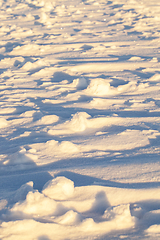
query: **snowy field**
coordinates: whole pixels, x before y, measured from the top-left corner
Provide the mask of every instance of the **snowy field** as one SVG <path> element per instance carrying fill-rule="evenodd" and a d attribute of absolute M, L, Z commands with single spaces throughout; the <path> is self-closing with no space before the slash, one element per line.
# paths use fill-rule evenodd
<path fill-rule="evenodd" d="M 0 240 L 116 240 L 120 239 L 145 240 L 160 239 L 160 61 L 160 2 L 156 0 L 42 0 L 0 0 L 0 134 Z"/>

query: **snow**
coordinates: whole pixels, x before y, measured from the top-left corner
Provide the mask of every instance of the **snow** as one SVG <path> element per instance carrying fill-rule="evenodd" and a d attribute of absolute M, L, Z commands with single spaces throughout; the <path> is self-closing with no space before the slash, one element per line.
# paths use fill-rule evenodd
<path fill-rule="evenodd" d="M 116 239 L 147 239 L 151 240 L 160 238 L 160 148 L 159 144 L 160 136 L 160 57 L 159 53 L 160 45 L 160 3 L 156 0 L 111 0 L 84 0 L 62 0 L 56 1 L 44 0 L 0 0 L 0 162 L 0 240 L 60 240 L 95 239 L 99 240 Z"/>
<path fill-rule="evenodd" d="M 73 195 L 74 191 L 74 183 L 70 180 L 64 177 L 58 177 L 52 180 L 51 180 L 44 185 L 42 193 L 50 198 L 59 200 L 63 200 Z"/>

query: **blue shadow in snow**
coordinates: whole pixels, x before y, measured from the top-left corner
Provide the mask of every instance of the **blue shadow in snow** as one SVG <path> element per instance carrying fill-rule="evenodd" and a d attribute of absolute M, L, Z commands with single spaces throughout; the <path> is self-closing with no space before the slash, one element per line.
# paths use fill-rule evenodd
<path fill-rule="evenodd" d="M 124 183 L 116 182 L 108 180 L 100 179 L 101 178 L 92 177 L 76 173 L 68 171 L 63 171 L 56 174 L 55 173 L 55 177 L 62 176 L 63 176 L 73 181 L 75 186 L 75 187 L 93 185 L 97 185 L 111 187 L 122 188 L 139 189 L 146 189 L 151 188 L 160 187 L 160 182 L 152 182 L 134 183 Z"/>

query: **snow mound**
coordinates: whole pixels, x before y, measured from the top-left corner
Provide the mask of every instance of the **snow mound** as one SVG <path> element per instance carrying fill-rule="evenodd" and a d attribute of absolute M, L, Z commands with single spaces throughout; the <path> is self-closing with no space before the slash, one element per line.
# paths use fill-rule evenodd
<path fill-rule="evenodd" d="M 36 154 L 31 152 L 32 151 L 27 151 L 23 146 L 20 150 L 15 153 L 10 155 L 9 159 L 3 162 L 5 163 L 2 164 L 7 165 L 12 165 L 17 167 L 15 168 L 23 168 L 28 165 L 28 166 L 33 163 L 33 160 L 37 160 L 37 158 L 38 158 Z"/>
<path fill-rule="evenodd" d="M 144 84 L 142 84 L 139 86 L 137 86 L 135 82 L 131 81 L 123 85 L 118 85 L 117 87 L 113 87 L 110 82 L 111 82 L 111 79 L 104 79 L 106 80 L 100 78 L 96 78 L 91 80 L 89 85 L 88 85 L 87 89 L 83 90 L 83 93 L 86 95 L 90 96 L 103 97 L 112 96 L 116 96 L 122 93 L 128 92 L 132 92 L 136 90 L 140 90 L 144 88 Z"/>
<path fill-rule="evenodd" d="M 82 77 L 78 79 L 77 89 L 80 90 L 85 89 L 88 85 L 88 84 L 85 78 L 83 77 Z"/>
<path fill-rule="evenodd" d="M 6 119 L 4 118 L 0 118 L 0 128 L 3 128 L 7 127 L 8 123 Z"/>
<path fill-rule="evenodd" d="M 160 234 L 160 225 L 158 224 L 157 224 L 150 226 L 146 231 L 146 233 L 153 234 L 153 233 L 156 234 Z"/>
<path fill-rule="evenodd" d="M 85 91 L 86 94 L 88 95 L 99 96 L 112 95 L 116 94 L 116 90 L 112 87 L 111 88 L 110 83 L 101 79 L 92 79 L 89 85 Z"/>
<path fill-rule="evenodd" d="M 59 119 L 59 117 L 55 115 L 46 115 L 42 117 L 37 123 L 37 124 L 48 125 L 52 124 L 58 121 Z"/>
<path fill-rule="evenodd" d="M 116 206 L 106 209 L 106 210 L 103 216 L 106 220 L 109 220 L 115 224 L 116 224 L 118 229 L 129 228 L 133 226 L 134 226 L 136 220 L 134 216 L 133 218 L 131 215 L 130 208 L 130 204 L 121 204 L 123 205 Z"/>
<path fill-rule="evenodd" d="M 47 197 L 37 191 L 34 192 L 30 191 L 27 195 L 25 201 L 16 203 L 11 209 L 11 213 L 16 215 L 16 213 L 26 214 L 28 215 L 41 217 L 40 216 L 52 215 L 55 211 L 57 207 L 57 205 L 55 201 L 54 200 Z"/>
<path fill-rule="evenodd" d="M 0 240 L 32 240 L 123 239 L 160 239 L 160 145 L 160 51 L 160 3 L 156 0 L 70 0 L 0 0 L 0 136 Z"/>
<path fill-rule="evenodd" d="M 58 177 L 54 179 L 47 182 L 43 188 L 43 194 L 53 199 L 59 200 L 63 200 L 68 198 L 72 196 L 74 192 L 74 183 L 70 180 L 64 177 Z"/>
<path fill-rule="evenodd" d="M 132 57 L 128 60 L 131 61 L 140 61 L 144 60 L 140 57 L 136 56 Z"/>
<path fill-rule="evenodd" d="M 69 123 L 68 121 L 68 127 L 73 131 L 78 131 L 80 132 L 85 130 L 87 126 L 87 119 L 91 116 L 85 112 L 78 112 L 80 113 L 75 113 L 77 114 L 73 115 L 73 117 Z"/>
<path fill-rule="evenodd" d="M 59 119 L 59 117 L 55 115 L 45 115 L 47 116 L 43 116 L 37 123 L 38 124 L 47 125 L 52 124 L 58 121 Z"/>
<path fill-rule="evenodd" d="M 53 140 L 50 140 L 45 143 L 38 143 L 32 144 L 29 146 L 30 148 L 31 149 L 27 150 L 26 154 L 32 161 L 38 165 L 39 164 L 44 164 L 44 157 L 47 153 L 48 158 L 46 159 L 45 160 L 45 164 L 48 163 L 55 161 L 58 159 L 65 159 L 79 153 L 79 149 L 77 145 L 69 141 L 61 141 L 61 142 Z"/>
<path fill-rule="evenodd" d="M 75 225 L 81 222 L 81 218 L 82 218 L 80 214 L 72 210 L 67 211 L 64 215 L 61 216 L 56 218 L 55 221 L 60 224 L 67 225 Z"/>
<path fill-rule="evenodd" d="M 22 185 L 15 193 L 13 196 L 12 200 L 15 202 L 22 201 L 26 199 L 26 197 L 29 192 L 34 192 L 33 187 L 33 182 L 31 181 L 27 183 Z"/>
<path fill-rule="evenodd" d="M 71 120 L 69 120 L 64 123 L 58 125 L 49 130 L 48 133 L 52 135 L 65 134 L 72 134 L 78 132 L 83 132 L 88 126 L 88 118 L 91 116 L 85 112 L 79 112 L 75 114 L 74 114 Z"/>
<path fill-rule="evenodd" d="M 159 82 L 160 78 L 160 74 L 157 73 L 155 74 L 150 78 L 149 77 L 149 81 L 152 81 Z"/>
<path fill-rule="evenodd" d="M 29 182 L 23 185 L 14 193 L 12 193 L 12 200 L 2 199 L 0 202 L 0 210 L 3 212 L 0 216 L 1 220 L 0 227 L 1 227 L 0 236 L 3 239 L 38 239 L 43 236 L 52 240 L 56 239 L 61 240 L 65 239 L 67 234 L 71 239 L 76 239 L 80 236 L 82 240 L 89 237 L 102 236 L 114 231 L 114 233 L 120 230 L 128 230 L 132 231 L 138 223 L 145 227 L 145 218 L 153 218 L 156 211 L 144 210 L 145 205 L 151 206 L 150 203 L 151 200 L 159 201 L 160 197 L 157 189 L 139 190 L 141 189 L 124 189 L 94 185 L 78 187 L 74 187 L 74 182 L 67 178 L 62 176 L 63 177 L 57 177 L 49 181 L 45 184 L 41 193 L 37 190 L 33 188 L 33 182 Z M 146 234 L 159 233 L 159 225 L 155 225 L 150 222 L 152 226 L 145 230 Z M 141 204 L 135 203 L 139 200 Z"/>

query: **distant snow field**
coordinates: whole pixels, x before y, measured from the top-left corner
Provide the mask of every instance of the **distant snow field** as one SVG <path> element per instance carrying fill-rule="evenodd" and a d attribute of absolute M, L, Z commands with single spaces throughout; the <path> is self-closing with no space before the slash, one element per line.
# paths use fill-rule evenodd
<path fill-rule="evenodd" d="M 0 240 L 95 240 L 142 239 L 160 239 L 160 3 L 156 0 L 69 0 L 0 0 L 0 151 Z"/>

